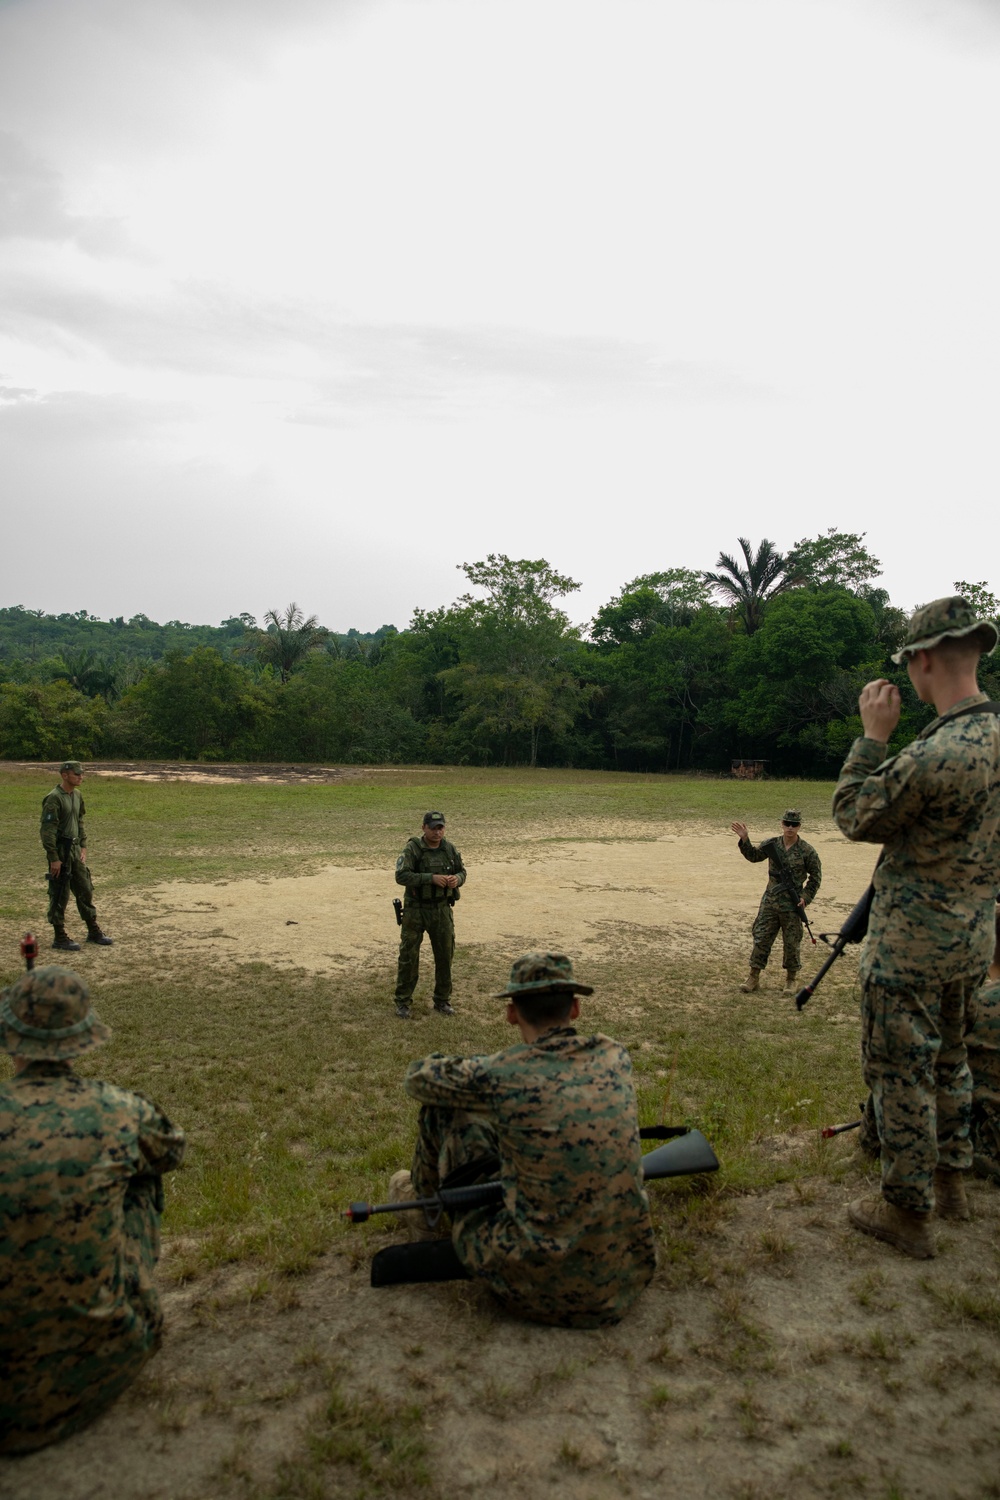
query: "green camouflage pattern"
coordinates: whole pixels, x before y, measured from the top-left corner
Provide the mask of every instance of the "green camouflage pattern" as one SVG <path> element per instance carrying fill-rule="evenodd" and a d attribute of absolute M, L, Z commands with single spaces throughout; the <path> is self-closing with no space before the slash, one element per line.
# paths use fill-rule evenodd
<path fill-rule="evenodd" d="M 783 942 L 783 967 L 792 974 L 801 967 L 801 945 L 803 925 L 783 877 L 782 855 L 795 887 L 808 907 L 822 884 L 822 865 L 816 849 L 799 835 L 790 848 L 785 847 L 782 835 L 765 840 L 755 847 L 749 841 L 739 840 L 739 852 L 751 863 L 768 861 L 769 877 L 752 929 L 753 949 L 749 966 L 762 971 L 767 965 L 772 946 L 780 930 Z M 793 810 L 785 813 L 787 819 Z"/>
<path fill-rule="evenodd" d="M 422 836 L 414 836 L 407 843 L 396 863 L 395 872 L 396 883 L 405 887 L 404 908 L 414 903 L 445 903 L 450 894 L 457 901 L 459 888 L 464 885 L 467 875 L 460 853 L 448 839 L 443 838 L 436 849 L 429 848 Z M 434 874 L 456 875 L 459 887 L 451 891 L 432 882 Z"/>
<path fill-rule="evenodd" d="M 507 987 L 492 998 L 515 998 L 520 995 L 544 993 L 580 993 L 591 996 L 594 988 L 575 979 L 571 960 L 565 954 L 549 952 L 529 952 L 519 957 L 512 966 Z"/>
<path fill-rule="evenodd" d="M 439 1007 L 449 1003 L 453 987 L 452 973 L 455 942 L 453 911 L 447 902 L 404 903 L 402 915 L 395 995 L 396 1005 L 407 1005 L 411 1002 L 419 977 L 419 956 L 424 933 L 428 934 L 434 959 L 435 974 L 433 996 L 434 1006 Z"/>
<path fill-rule="evenodd" d="M 417 1194 L 430 1194 L 457 1165 L 493 1150 L 500 1157 L 503 1205 L 473 1209 L 455 1218 L 452 1235 L 456 1252 L 471 1276 L 483 1280 L 512 1312 L 534 1321 L 570 1327 L 594 1327 L 618 1321 L 651 1279 L 656 1265 L 655 1241 L 642 1179 L 641 1152 L 631 1062 L 625 1049 L 605 1035 L 584 1036 L 568 1025 L 490 1056 L 459 1057 L 436 1054 L 411 1064 L 404 1079 L 407 1093 L 425 1107 L 412 1175 Z"/>
<path fill-rule="evenodd" d="M 973 1080 L 972 1137 L 975 1170 L 1000 1182 L 1000 980 L 982 986 L 976 998 L 977 1013 L 973 1028 L 966 1038 L 969 1064 Z"/>
<path fill-rule="evenodd" d="M 972 1166 L 973 1154 L 970 1138 L 972 1086 L 965 1041 L 970 1016 L 975 1012 L 975 983 L 960 980 L 909 989 L 870 981 L 862 988 L 862 1071 L 872 1098 L 872 1108 L 881 1151 L 883 1196 L 898 1208 L 927 1213 L 934 1207 L 933 1178 L 935 1167 L 964 1171 Z"/>
<path fill-rule="evenodd" d="M 1000 721 L 994 714 L 969 715 L 948 723 L 936 718 L 910 746 L 886 760 L 886 745 L 864 737 L 855 740 L 842 769 L 833 800 L 833 818 L 848 839 L 884 845 L 884 857 L 874 876 L 875 894 L 859 968 L 860 978 L 887 984 L 925 986 L 928 980 L 972 979 L 978 985 L 993 954 L 995 899 L 1000 883 Z M 956 702 L 950 713 L 988 699 L 981 693 Z"/>
<path fill-rule="evenodd" d="M 86 848 L 85 815 L 86 811 L 83 797 L 77 788 L 67 793 L 61 786 L 57 786 L 43 798 L 40 828 L 41 840 L 50 863 L 60 859 L 59 847 L 71 842 L 75 847 Z"/>
<path fill-rule="evenodd" d="M 948 596 L 934 601 L 916 610 L 911 617 L 903 647 L 891 657 L 894 663 L 900 665 L 908 655 L 922 649 L 932 649 L 947 637 L 959 639 L 975 634 L 984 653 L 990 655 L 997 645 L 998 633 L 995 621 L 978 618 L 970 603 L 960 596 Z"/>
<path fill-rule="evenodd" d="M 111 1035 L 110 1029 L 102 1023 L 90 1004 L 88 987 L 75 973 L 59 965 L 45 965 L 22 974 L 14 984 L 0 991 L 0 1047 L 12 1055 L 37 1059 L 67 1060 L 107 1041 Z"/>
<path fill-rule="evenodd" d="M 0 1453 L 26 1452 L 62 1438 L 93 1419 L 122 1393 L 160 1343 L 162 1316 L 153 1274 L 158 1255 L 163 1173 L 180 1165 L 185 1139 L 156 1106 L 141 1095 L 74 1075 L 67 1062 L 37 1061 L 0 1087 L 0 1364 L 4 1377 L 0 1392 Z"/>
<path fill-rule="evenodd" d="M 875 893 L 859 966 L 862 989 L 862 1062 L 881 1142 L 883 1195 L 898 1207 L 926 1211 L 933 1205 L 933 1168 L 964 1169 L 971 1165 L 972 1080 L 964 1041 L 976 1018 L 976 992 L 994 952 L 995 894 L 1000 885 L 1000 722 L 994 714 L 935 719 L 909 747 L 886 759 L 886 744 L 862 736 L 853 743 L 834 792 L 833 813 L 839 829 L 851 840 L 883 844 L 883 858 L 874 875 Z M 980 692 L 952 705 L 949 714 L 988 699 Z"/>

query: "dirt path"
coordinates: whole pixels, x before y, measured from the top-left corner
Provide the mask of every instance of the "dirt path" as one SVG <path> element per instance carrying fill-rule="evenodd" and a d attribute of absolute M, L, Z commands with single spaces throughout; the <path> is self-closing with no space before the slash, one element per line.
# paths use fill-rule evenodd
<path fill-rule="evenodd" d="M 456 910 L 457 940 L 513 953 L 533 947 L 563 949 L 576 958 L 607 953 L 625 926 L 671 955 L 690 950 L 711 929 L 714 944 L 735 953 L 749 947 L 749 929 L 766 881 L 766 868 L 740 859 L 732 834 L 671 826 L 671 831 L 622 841 L 609 839 L 512 844 L 509 860 L 478 860 L 474 852 L 462 851 L 471 874 Z M 237 949 L 242 957 L 324 974 L 382 953 L 393 937 L 392 897 L 403 894 L 387 869 L 330 867 L 313 876 L 256 881 L 163 884 L 142 895 L 144 920 L 160 937 L 195 939 L 204 952 L 229 959 Z M 873 861 L 871 850 L 829 833 L 812 836 L 825 868 L 823 886 L 811 913 L 814 930 L 835 930 L 868 881 Z"/>

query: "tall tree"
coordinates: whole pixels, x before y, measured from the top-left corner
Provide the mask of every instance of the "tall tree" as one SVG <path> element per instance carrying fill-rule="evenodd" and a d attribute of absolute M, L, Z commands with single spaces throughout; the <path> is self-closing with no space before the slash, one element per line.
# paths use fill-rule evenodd
<path fill-rule="evenodd" d="M 882 564 L 864 545 L 865 534 L 841 533 L 832 528 L 817 538 L 804 538 L 797 542 L 785 558 L 785 574 L 790 583 L 818 588 L 837 585 L 859 594 L 870 585 L 872 580 L 881 574 Z"/>
<path fill-rule="evenodd" d="M 1000 619 L 1000 599 L 990 590 L 986 581 L 974 582 L 959 580 L 953 584 L 955 591 L 969 602 L 979 617 L 986 619 Z"/>
<path fill-rule="evenodd" d="M 670 627 L 689 625 L 699 610 L 710 603 L 709 588 L 702 575 L 691 569 L 680 567 L 637 577 L 623 587 L 622 592 L 599 610 L 591 626 L 591 636 L 596 643 L 604 647 L 647 638 L 658 625 Z"/>
<path fill-rule="evenodd" d="M 738 541 L 746 566 L 740 564 L 730 554 L 720 553 L 716 566 L 723 571 L 703 573 L 704 581 L 716 591 L 742 620 L 748 637 L 760 627 L 767 599 L 790 585 L 785 570 L 785 559 L 770 540 L 762 539 L 755 553 L 748 539 L 740 537 Z"/>
<path fill-rule="evenodd" d="M 311 651 L 325 645 L 329 632 L 320 626 L 315 614 L 307 618 L 295 602 L 289 604 L 283 616 L 279 610 L 269 610 L 264 614 L 265 629 L 251 634 L 249 648 L 261 663 L 275 667 L 282 683 L 286 682 Z"/>

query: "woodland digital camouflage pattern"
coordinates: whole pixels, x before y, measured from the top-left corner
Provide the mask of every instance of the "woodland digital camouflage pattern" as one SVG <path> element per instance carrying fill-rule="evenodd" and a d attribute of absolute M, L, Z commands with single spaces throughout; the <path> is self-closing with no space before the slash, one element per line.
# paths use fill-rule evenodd
<path fill-rule="evenodd" d="M 456 1217 L 452 1233 L 456 1252 L 471 1275 L 485 1281 L 510 1310 L 536 1322 L 590 1328 L 619 1320 L 652 1276 L 655 1266 L 655 1243 L 642 1179 L 641 1154 L 631 1063 L 626 1049 L 604 1035 L 581 1036 L 570 1026 L 560 1026 L 531 1043 L 519 1044 L 491 1056 L 456 1057 L 437 1054 L 409 1066 L 404 1087 L 423 1107 L 412 1176 L 418 1195 L 435 1191 L 441 1178 L 463 1162 L 491 1151 L 500 1156 L 504 1206 L 477 1208 Z"/>
<path fill-rule="evenodd" d="M 448 1003 L 452 992 L 452 967 L 455 941 L 452 905 L 448 898 L 459 899 L 459 889 L 466 881 L 466 872 L 460 853 L 445 837 L 436 849 L 431 849 L 419 835 L 408 841 L 396 864 L 395 881 L 405 888 L 395 999 L 397 1007 L 410 1004 L 419 976 L 419 954 L 424 932 L 429 936 L 435 963 L 434 1006 L 440 1008 Z M 434 873 L 458 876 L 458 888 L 451 890 L 433 884 Z"/>
<path fill-rule="evenodd" d="M 69 1062 L 38 1060 L 0 1087 L 0 1436 L 0 1452 L 25 1452 L 59 1439 L 89 1422 L 121 1394 L 159 1344 L 162 1317 L 152 1275 L 159 1252 L 158 1222 L 162 1199 L 161 1174 L 180 1164 L 185 1138 L 154 1105 L 143 1096 L 73 1074 Z"/>
<path fill-rule="evenodd" d="M 874 876 L 875 895 L 859 968 L 862 985 L 862 1060 L 882 1143 L 883 1195 L 898 1207 L 928 1212 L 933 1205 L 933 1167 L 964 1169 L 972 1164 L 969 1134 L 972 1088 L 964 1040 L 974 1015 L 975 993 L 993 954 L 995 897 L 1000 881 L 1000 721 L 989 713 L 947 721 L 948 716 L 934 720 L 908 748 L 885 760 L 885 745 L 862 736 L 853 743 L 834 794 L 834 819 L 849 839 L 884 844 L 884 857 Z M 979 693 L 954 704 L 949 714 L 987 699 Z"/>
<path fill-rule="evenodd" d="M 49 864 L 61 859 L 66 867 L 57 880 L 50 882 L 47 920 L 53 927 L 60 928 L 64 925 L 65 913 L 70 893 L 74 895 L 81 918 L 90 929 L 97 924 L 97 912 L 93 902 L 93 885 L 89 870 L 79 854 L 86 848 L 85 805 L 79 790 L 67 792 L 57 785 L 43 800 L 40 830 L 40 836 Z M 79 762 L 65 762 L 65 767 L 78 770 Z"/>
<path fill-rule="evenodd" d="M 983 985 L 976 998 L 977 1015 L 973 1029 L 966 1039 L 969 1063 L 973 1079 L 972 1138 L 975 1169 L 1000 1183 L 1000 981 Z"/>
<path fill-rule="evenodd" d="M 803 925 L 782 877 L 781 857 L 783 852 L 795 885 L 808 907 L 821 886 L 822 866 L 815 848 L 800 836 L 790 848 L 785 848 L 782 835 L 765 840 L 755 847 L 748 841 L 739 840 L 739 852 L 751 863 L 769 861 L 769 878 L 752 929 L 753 945 L 750 967 L 761 971 L 766 967 L 772 946 L 780 929 L 783 941 L 783 967 L 791 973 L 797 972 L 801 963 L 800 955 Z"/>

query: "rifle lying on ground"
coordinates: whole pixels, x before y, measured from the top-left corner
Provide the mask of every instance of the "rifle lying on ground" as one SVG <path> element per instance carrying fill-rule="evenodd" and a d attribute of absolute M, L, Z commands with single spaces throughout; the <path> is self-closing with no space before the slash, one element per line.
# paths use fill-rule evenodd
<path fill-rule="evenodd" d="M 449 1239 L 387 1247 L 372 1257 L 371 1286 L 464 1279 L 468 1276 Z M 683 1127 L 653 1126 L 640 1129 L 640 1138 L 660 1140 L 666 1143 L 641 1157 L 644 1181 L 718 1171 L 719 1163 L 710 1144 L 700 1131 Z M 373 1214 L 402 1212 L 422 1209 L 439 1215 L 446 1210 L 457 1211 L 502 1202 L 503 1186 L 499 1180 L 454 1187 L 443 1187 L 432 1197 L 377 1205 L 361 1202 L 352 1203 L 344 1216 L 352 1223 L 365 1223 Z"/>
<path fill-rule="evenodd" d="M 819 937 L 832 948 L 831 953 L 811 982 L 802 988 L 796 996 L 795 1003 L 798 1010 L 802 1010 L 830 968 L 842 954 L 847 945 L 860 943 L 867 933 L 870 913 L 875 890 L 872 882 L 857 903 L 834 938 L 822 932 Z"/>

